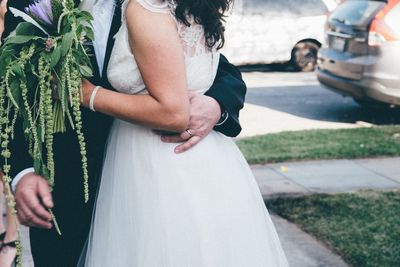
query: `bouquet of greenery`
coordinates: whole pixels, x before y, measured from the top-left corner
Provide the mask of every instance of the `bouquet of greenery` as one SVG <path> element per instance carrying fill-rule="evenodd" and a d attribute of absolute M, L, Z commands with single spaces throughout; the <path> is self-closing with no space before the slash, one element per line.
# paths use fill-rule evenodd
<path fill-rule="evenodd" d="M 46 178 L 50 186 L 54 186 L 55 169 L 53 147 L 53 137 L 55 133 L 65 132 L 67 123 L 75 130 L 80 145 L 82 161 L 85 200 L 88 201 L 88 174 L 85 141 L 82 129 L 82 123 L 80 106 L 81 86 L 81 79 L 92 76 L 91 66 L 87 48 L 85 44 L 93 40 L 94 36 L 91 25 L 92 17 L 89 13 L 76 7 L 73 0 L 36 0 L 22 12 L 13 8 L 9 9 L 14 15 L 22 17 L 24 21 L 17 26 L 15 33 L 6 39 L 4 44 L 0 49 L 0 133 L 1 155 L 4 159 L 3 178 L 6 185 L 10 182 L 9 174 L 11 167 L 9 162 L 12 152 L 9 147 L 9 142 L 13 138 L 15 125 L 18 118 L 22 118 L 24 135 L 29 144 L 29 152 L 33 160 L 33 165 L 36 173 Z M 10 192 L 7 197 L 9 204 L 12 208 L 16 205 Z"/>

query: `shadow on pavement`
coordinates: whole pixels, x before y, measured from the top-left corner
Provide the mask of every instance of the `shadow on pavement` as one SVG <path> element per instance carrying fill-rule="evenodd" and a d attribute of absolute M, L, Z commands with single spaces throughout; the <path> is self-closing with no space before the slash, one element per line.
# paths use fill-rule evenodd
<path fill-rule="evenodd" d="M 263 64 L 239 66 L 240 70 L 245 73 L 256 72 L 264 73 L 265 77 L 272 77 L 277 80 L 294 79 L 298 78 L 301 85 L 268 86 L 268 78 L 265 81 L 266 87 L 258 87 L 249 89 L 245 102 L 252 104 L 291 114 L 297 116 L 314 120 L 333 122 L 356 123 L 354 122 L 361 121 L 379 125 L 394 124 L 400 124 L 400 108 L 391 108 L 387 106 L 361 106 L 349 97 L 344 97 L 329 90 L 318 84 L 312 83 L 308 86 L 303 77 L 312 77 L 313 73 L 304 73 L 295 71 L 288 63 L 282 64 Z"/>
<path fill-rule="evenodd" d="M 290 86 L 272 87 L 254 88 L 250 89 L 247 95 L 246 102 L 252 104 L 291 114 L 297 116 L 314 120 L 350 123 L 354 123 L 358 121 L 362 121 L 378 125 L 395 124 L 400 124 L 400 108 L 378 107 L 362 107 L 348 97 L 343 97 L 326 89 L 319 85 L 302 85 L 300 86 Z"/>
<path fill-rule="evenodd" d="M 277 63 L 273 64 L 260 64 L 248 65 L 244 65 L 238 66 L 241 72 L 255 72 L 253 71 L 262 72 L 277 72 L 275 71 L 284 72 L 298 72 L 288 63 Z"/>

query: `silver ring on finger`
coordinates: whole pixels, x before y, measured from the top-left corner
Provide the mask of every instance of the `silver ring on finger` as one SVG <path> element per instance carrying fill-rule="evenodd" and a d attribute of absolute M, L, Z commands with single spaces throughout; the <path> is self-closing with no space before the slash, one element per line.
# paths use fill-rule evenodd
<path fill-rule="evenodd" d="M 190 129 L 186 129 L 188 130 L 184 130 L 189 134 L 190 138 L 194 136 Z"/>

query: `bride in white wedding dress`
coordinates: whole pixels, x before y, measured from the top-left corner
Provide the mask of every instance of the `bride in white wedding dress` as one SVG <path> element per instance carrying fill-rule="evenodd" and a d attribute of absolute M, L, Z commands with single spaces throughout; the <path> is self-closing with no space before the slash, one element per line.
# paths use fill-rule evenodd
<path fill-rule="evenodd" d="M 207 44 L 203 27 L 188 16 L 189 25 L 180 22 L 174 17 L 176 5 L 174 1 L 150 0 L 127 0 L 122 5 L 123 17 L 122 26 L 117 34 L 108 70 L 109 80 L 118 93 L 100 89 L 94 100 L 94 109 L 119 118 L 115 120 L 109 139 L 99 192 L 87 247 L 86 259 L 81 264 L 88 267 L 249 267 L 284 267 L 288 265 L 278 237 L 249 166 L 233 141 L 220 133 L 214 131 L 195 147 L 183 154 L 174 154 L 174 145 L 161 142 L 160 137 L 152 132 L 152 128 L 183 131 L 188 111 L 188 90 L 204 93 L 210 88 L 215 77 L 219 61 L 219 54 L 215 45 L 211 49 Z M 89 107 L 94 85 L 84 84 L 84 105 Z M 167 102 L 171 114 L 157 114 L 150 108 Z M 155 58 L 145 49 L 153 49 Z"/>

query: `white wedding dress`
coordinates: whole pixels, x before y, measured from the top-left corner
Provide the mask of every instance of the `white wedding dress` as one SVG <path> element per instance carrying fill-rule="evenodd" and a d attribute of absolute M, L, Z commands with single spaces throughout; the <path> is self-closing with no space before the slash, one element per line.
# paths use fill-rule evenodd
<path fill-rule="evenodd" d="M 119 120 L 115 120 L 109 139 L 97 201 L 89 238 L 84 266 L 89 267 L 267 267 L 279 267 L 288 266 L 283 250 L 252 173 L 242 154 L 231 139 L 218 132 L 213 132 L 200 143 L 188 152 L 181 154 L 174 154 L 175 144 L 162 143 L 159 136 L 154 134 L 151 129 Z M 215 49 L 211 51 L 205 46 L 203 28 L 192 21 L 192 26 L 188 27 L 177 22 L 178 30 L 185 50 L 187 71 L 188 88 L 203 94 L 209 89 L 215 77 L 219 61 L 219 54 Z M 108 77 L 114 88 L 123 93 L 130 94 L 148 94 L 129 44 L 127 26 L 123 17 L 122 26 L 117 34 L 108 70 Z M 139 2 L 143 7 L 153 12 L 173 14 L 174 10 L 174 3 L 160 0 L 130 0 Z M 123 14 L 128 0 L 122 6 Z"/>

